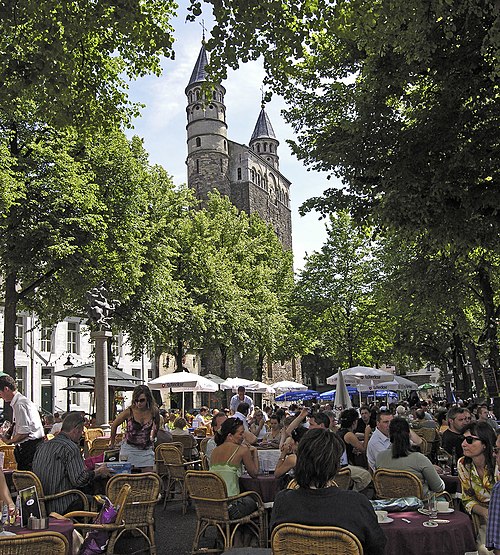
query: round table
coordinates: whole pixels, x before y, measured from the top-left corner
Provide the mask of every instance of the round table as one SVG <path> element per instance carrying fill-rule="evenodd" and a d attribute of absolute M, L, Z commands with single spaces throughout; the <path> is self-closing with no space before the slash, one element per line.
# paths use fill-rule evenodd
<path fill-rule="evenodd" d="M 447 474 L 440 474 L 440 476 L 443 481 L 445 485 L 445 490 L 452 495 L 459 493 L 461 493 L 461 484 L 459 476 L 454 476 Z"/>
<path fill-rule="evenodd" d="M 278 489 L 279 479 L 275 478 L 274 474 L 264 475 L 259 474 L 256 478 L 253 478 L 246 473 L 239 478 L 240 488 L 241 492 L 254 491 L 259 494 L 263 502 L 266 503 L 273 502 Z"/>
<path fill-rule="evenodd" d="M 389 517 L 394 519 L 392 523 L 380 524 L 387 538 L 385 555 L 445 555 L 463 555 L 468 551 L 476 551 L 476 547 L 471 520 L 468 515 L 459 511 L 448 514 L 439 514 L 438 518 L 451 521 L 446 524 L 440 524 L 436 527 L 423 527 L 423 522 L 428 521 L 429 517 L 416 512 L 407 512 L 389 513 Z M 411 522 L 404 522 L 403 518 Z"/>

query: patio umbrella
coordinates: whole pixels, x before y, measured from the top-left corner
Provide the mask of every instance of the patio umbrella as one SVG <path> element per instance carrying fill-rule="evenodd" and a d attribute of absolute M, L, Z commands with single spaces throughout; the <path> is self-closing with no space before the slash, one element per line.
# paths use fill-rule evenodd
<path fill-rule="evenodd" d="M 438 384 L 435 384 L 427 382 L 419 386 L 418 387 L 419 390 L 423 390 L 436 389 L 440 387 Z"/>
<path fill-rule="evenodd" d="M 90 381 L 86 382 L 82 382 L 65 387 L 60 389 L 64 390 L 76 392 L 94 392 L 94 383 Z M 122 381 L 108 380 L 108 386 L 118 390 L 126 391 L 130 391 L 134 389 L 138 384 L 123 380 Z"/>
<path fill-rule="evenodd" d="M 61 371 L 55 372 L 54 376 L 70 378 L 88 378 L 95 379 L 95 368 L 93 363 L 81 365 L 69 367 Z M 135 382 L 143 381 L 130 374 L 126 373 L 111 365 L 108 365 L 108 380 L 123 380 Z"/>
<path fill-rule="evenodd" d="M 340 370 L 338 373 L 336 393 L 335 400 L 335 409 L 341 411 L 352 407 L 352 403 L 344 379 L 343 373 Z"/>
<path fill-rule="evenodd" d="M 228 378 L 219 384 L 220 389 L 225 390 L 230 389 L 236 391 L 238 387 L 243 386 L 246 390 L 252 383 L 253 381 L 237 377 L 232 378 Z"/>
<path fill-rule="evenodd" d="M 303 391 L 296 391 L 285 393 L 276 397 L 275 400 L 279 402 L 284 401 L 291 401 L 308 400 L 319 397 L 319 392 L 312 390 L 307 390 Z"/>
<path fill-rule="evenodd" d="M 385 382 L 378 383 L 371 385 L 366 385 L 360 384 L 358 387 L 359 391 L 383 390 L 402 391 L 407 391 L 414 390 L 418 389 L 418 384 L 412 381 L 402 377 L 394 375 L 393 380 Z"/>
<path fill-rule="evenodd" d="M 213 392 L 217 391 L 218 387 L 216 383 L 200 375 L 188 372 L 176 372 L 174 373 L 166 374 L 154 379 L 147 384 L 150 389 L 159 390 L 167 389 L 171 392 L 182 392 L 182 411 L 184 415 L 184 392 Z"/>
<path fill-rule="evenodd" d="M 251 385 L 246 386 L 246 390 L 250 392 L 257 393 L 268 393 L 273 394 L 276 392 L 274 388 L 270 385 L 262 382 L 257 381 L 253 381 L 249 384 Z"/>
<path fill-rule="evenodd" d="M 218 385 L 220 385 L 224 380 L 224 379 L 217 375 L 210 373 L 203 376 L 204 377 L 214 382 Z"/>
<path fill-rule="evenodd" d="M 306 385 L 299 383 L 287 380 L 276 382 L 271 385 L 277 393 L 283 393 L 293 391 L 303 391 L 308 389 Z"/>
<path fill-rule="evenodd" d="M 342 376 L 347 385 L 371 384 L 371 382 L 377 383 L 382 382 L 390 381 L 394 378 L 393 374 L 379 369 L 361 366 L 355 366 L 342 371 Z M 335 385 L 337 384 L 339 373 L 329 376 L 326 380 L 328 384 Z"/>
<path fill-rule="evenodd" d="M 332 390 L 327 391 L 320 394 L 319 398 L 322 400 L 329 401 L 333 401 L 335 398 L 336 393 L 336 389 L 332 389 Z M 347 386 L 347 390 L 350 395 L 357 394 L 359 390 L 355 387 Z"/>

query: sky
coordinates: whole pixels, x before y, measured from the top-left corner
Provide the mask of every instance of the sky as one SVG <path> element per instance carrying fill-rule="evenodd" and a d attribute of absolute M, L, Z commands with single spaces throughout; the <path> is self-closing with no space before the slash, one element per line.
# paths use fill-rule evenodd
<path fill-rule="evenodd" d="M 130 100 L 147 105 L 141 111 L 141 117 L 135 120 L 132 132 L 142 138 L 151 163 L 162 165 L 172 177 L 175 184 L 179 185 L 186 182 L 186 97 L 184 92 L 201 47 L 202 31 L 200 24 L 184 21 L 185 13 L 172 22 L 175 28 L 175 60 L 163 60 L 163 72 L 160 77 L 148 76 L 130 83 Z M 278 149 L 281 173 L 292 182 L 290 190 L 292 217 L 292 234 L 295 270 L 302 269 L 304 262 L 304 256 L 320 249 L 326 238 L 325 222 L 319 220 L 318 213 L 309 213 L 303 217 L 298 214 L 299 206 L 310 197 L 319 196 L 327 188 L 332 186 L 334 180 L 327 181 L 326 174 L 308 170 L 292 154 L 285 140 L 294 138 L 293 130 L 284 121 L 280 113 L 285 106 L 281 98 L 274 96 L 265 107 L 280 145 Z M 238 71 L 229 70 L 227 80 L 222 83 L 226 89 L 225 103 L 227 108 L 228 139 L 248 145 L 261 108 L 261 90 L 264 74 L 263 66 L 259 61 L 246 63 Z"/>

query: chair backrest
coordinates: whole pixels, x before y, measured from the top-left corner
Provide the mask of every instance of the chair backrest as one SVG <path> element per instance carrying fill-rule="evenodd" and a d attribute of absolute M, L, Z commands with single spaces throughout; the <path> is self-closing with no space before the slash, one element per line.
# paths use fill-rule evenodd
<path fill-rule="evenodd" d="M 200 442 L 199 449 L 200 452 L 205 454 L 206 452 L 206 447 L 211 438 L 210 437 L 206 437 Z"/>
<path fill-rule="evenodd" d="M 91 443 L 91 448 L 106 447 L 110 446 L 110 437 L 98 436 L 93 439 Z"/>
<path fill-rule="evenodd" d="M 351 470 L 347 467 L 346 467 L 339 470 L 335 476 L 334 480 L 339 488 L 343 490 L 348 490 L 351 485 Z"/>
<path fill-rule="evenodd" d="M 174 435 L 175 442 L 183 444 L 183 455 L 186 460 L 192 460 L 193 456 L 193 448 L 196 447 L 197 443 L 194 437 L 190 435 Z"/>
<path fill-rule="evenodd" d="M 126 527 L 133 527 L 139 525 L 153 524 L 154 520 L 154 510 L 158 501 L 161 485 L 161 481 L 159 477 L 156 473 L 142 473 L 140 474 L 119 474 L 112 477 L 108 482 L 106 489 L 106 494 L 115 504 L 115 499 L 119 500 L 124 488 L 127 488 L 127 494 L 123 504 L 123 511 L 120 517 L 124 520 Z"/>
<path fill-rule="evenodd" d="M 17 469 L 17 463 L 14 455 L 14 451 L 15 447 L 12 445 L 0 445 L 0 452 L 4 452 L 4 459 L 3 468 L 6 470 L 13 470 Z"/>
<path fill-rule="evenodd" d="M 184 465 L 185 461 L 179 449 L 171 444 L 161 444 L 160 453 L 169 475 L 171 479 L 184 479 L 186 469 Z"/>
<path fill-rule="evenodd" d="M 422 499 L 423 495 L 422 484 L 418 477 L 410 472 L 401 470 L 379 469 L 373 474 L 373 481 L 378 498 L 390 498 L 414 496 Z"/>
<path fill-rule="evenodd" d="M 272 555 L 302 555 L 305 553 L 313 553 L 316 555 L 363 555 L 363 548 L 358 538 L 351 532 L 341 528 L 330 526 L 309 526 L 298 524 L 286 523 L 278 526 L 274 529 L 271 537 Z"/>
<path fill-rule="evenodd" d="M 295 478 L 292 478 L 287 484 L 286 489 L 299 489 L 299 486 Z"/>
<path fill-rule="evenodd" d="M 69 552 L 69 547 L 68 540 L 61 534 L 57 532 L 47 531 L 37 531 L 36 533 L 8 536 L 0 536 L 0 553 L 3 555 L 33 555 L 50 553 L 50 555 L 67 555 Z"/>
<path fill-rule="evenodd" d="M 215 473 L 207 471 L 187 471 L 185 477 L 185 483 L 191 499 L 195 504 L 196 511 L 199 518 L 212 518 L 222 520 L 228 520 L 229 516 L 228 512 L 227 491 L 226 485 L 223 479 Z"/>
<path fill-rule="evenodd" d="M 47 517 L 43 488 L 41 482 L 37 475 L 32 472 L 28 471 L 23 471 L 15 470 L 12 475 L 12 479 L 16 490 L 19 491 L 26 488 L 34 486 L 36 490 L 40 505 L 41 517 Z"/>
<path fill-rule="evenodd" d="M 89 450 L 88 452 L 88 456 L 91 457 L 97 456 L 103 454 L 104 452 L 109 450 L 109 446 L 105 446 L 101 445 L 96 446 L 92 445 Z"/>
<path fill-rule="evenodd" d="M 100 428 L 87 428 L 85 432 L 85 439 L 91 442 L 96 438 L 104 436 L 104 431 Z"/>
<path fill-rule="evenodd" d="M 203 453 L 201 453 L 201 464 L 202 470 L 208 471 L 209 469 L 210 471 L 210 463 L 208 457 Z"/>

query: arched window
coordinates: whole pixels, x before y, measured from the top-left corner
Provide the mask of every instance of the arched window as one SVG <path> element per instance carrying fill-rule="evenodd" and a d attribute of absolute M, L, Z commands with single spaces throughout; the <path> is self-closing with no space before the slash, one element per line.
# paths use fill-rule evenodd
<path fill-rule="evenodd" d="M 199 160 L 196 160 L 196 173 L 199 174 L 200 172 L 200 167 Z"/>
<path fill-rule="evenodd" d="M 227 143 L 225 139 L 224 142 L 224 150 L 227 151 Z"/>
<path fill-rule="evenodd" d="M 271 143 L 269 146 L 269 151 L 272 152 L 273 152 L 273 146 Z"/>
<path fill-rule="evenodd" d="M 197 89 L 195 92 L 196 100 L 199 100 L 200 98 L 200 91 Z"/>
<path fill-rule="evenodd" d="M 198 137 L 196 139 L 196 147 L 201 147 L 201 139 L 202 138 Z"/>
<path fill-rule="evenodd" d="M 257 152 L 260 153 L 260 144 L 258 143 L 256 144 L 257 150 Z"/>
<path fill-rule="evenodd" d="M 255 183 L 256 181 L 256 174 L 255 169 L 252 168 L 251 171 L 251 181 Z"/>
<path fill-rule="evenodd" d="M 237 168 L 237 179 L 240 180 L 242 179 L 242 172 L 241 168 Z"/>
<path fill-rule="evenodd" d="M 264 152 L 267 152 L 267 143 L 264 143 Z"/>

